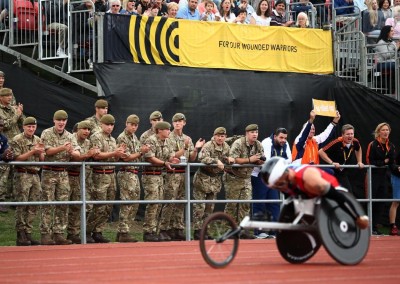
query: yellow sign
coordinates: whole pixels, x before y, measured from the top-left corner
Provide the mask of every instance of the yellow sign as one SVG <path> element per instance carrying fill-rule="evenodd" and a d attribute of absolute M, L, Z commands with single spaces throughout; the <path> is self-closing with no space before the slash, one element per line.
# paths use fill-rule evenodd
<path fill-rule="evenodd" d="M 335 101 L 329 101 L 312 99 L 312 101 L 315 113 L 318 115 L 323 116 L 336 117 L 336 105 Z"/>
<path fill-rule="evenodd" d="M 207 68 L 220 68 L 244 70 L 327 74 L 333 73 L 332 37 L 330 32 L 317 29 L 306 29 L 279 27 L 264 27 L 252 25 L 243 25 L 218 22 L 212 22 L 181 20 L 176 20 L 160 17 L 132 17 L 130 23 L 129 34 L 130 50 L 132 54 L 133 61 L 139 63 Z"/>

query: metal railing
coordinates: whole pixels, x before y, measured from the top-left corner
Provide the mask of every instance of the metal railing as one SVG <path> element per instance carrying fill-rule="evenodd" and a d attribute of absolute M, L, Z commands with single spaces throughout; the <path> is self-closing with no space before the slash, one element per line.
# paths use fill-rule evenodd
<path fill-rule="evenodd" d="M 147 166 L 151 163 L 137 163 L 115 162 L 110 163 L 100 162 L 34 162 L 10 162 L 8 163 L 0 162 L 0 165 L 17 166 L 35 165 L 36 166 L 50 165 L 55 166 L 80 166 L 81 201 L 40 201 L 18 202 L 0 202 L 1 205 L 11 206 L 40 205 L 81 205 L 81 235 L 82 243 L 86 244 L 86 205 L 91 204 L 166 204 L 170 203 L 177 204 L 186 204 L 185 212 L 186 240 L 191 240 L 191 221 L 192 213 L 191 206 L 195 203 L 283 203 L 283 194 L 280 199 L 272 200 L 192 200 L 190 196 L 191 191 L 190 172 L 191 168 L 196 167 L 211 166 L 200 163 L 181 163 L 172 166 L 177 167 L 185 167 L 185 199 L 181 200 L 101 200 L 86 200 L 86 166 L 97 166 L 101 165 L 120 166 Z M 371 199 L 371 185 L 372 169 L 377 167 L 366 165 L 367 172 L 368 196 L 363 199 L 358 199 L 359 202 L 368 203 L 368 210 L 370 218 L 372 218 L 372 202 L 385 202 L 400 201 L 396 199 Z M 358 165 L 342 165 L 341 168 L 358 168 Z M 233 167 L 254 167 L 254 165 L 240 165 L 234 164 Z M 324 167 L 331 168 L 331 165 L 316 165 L 319 167 L 324 168 Z"/>

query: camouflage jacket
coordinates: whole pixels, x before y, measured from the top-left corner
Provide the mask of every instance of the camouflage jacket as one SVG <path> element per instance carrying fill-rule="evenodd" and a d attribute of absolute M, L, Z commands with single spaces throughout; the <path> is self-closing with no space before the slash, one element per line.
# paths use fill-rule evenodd
<path fill-rule="evenodd" d="M 96 132 L 101 132 L 102 130 L 100 121 L 99 121 L 95 115 L 91 116 L 91 117 L 84 119 L 90 122 L 91 124 L 91 135 L 95 133 Z"/>
<path fill-rule="evenodd" d="M 141 147 L 141 143 L 140 142 L 135 134 L 131 134 L 125 130 L 118 136 L 117 140 L 117 144 L 119 145 L 124 144 L 127 146 L 126 150 L 126 154 L 129 155 L 140 152 Z M 126 168 L 131 169 L 135 169 L 138 167 L 134 166 L 128 166 Z M 139 158 L 129 162 L 139 162 L 142 160 Z"/>
<path fill-rule="evenodd" d="M 150 129 L 149 129 L 143 133 L 140 137 L 140 141 L 143 145 L 145 141 L 151 136 L 155 134 L 156 134 L 151 127 Z"/>
<path fill-rule="evenodd" d="M 71 142 L 73 150 L 78 148 L 78 146 L 72 142 L 72 134 L 66 130 L 65 129 L 61 135 L 56 132 L 54 127 L 52 127 L 44 130 L 43 131 L 41 135 L 41 139 L 45 146 L 45 150 L 48 150 L 50 148 L 58 147 L 65 144 L 67 142 Z M 50 161 L 65 162 L 70 161 L 71 157 L 69 153 L 66 151 L 62 151 L 52 156 L 46 155 L 45 157 L 45 161 Z"/>
<path fill-rule="evenodd" d="M 217 164 L 217 160 L 219 160 L 224 163 L 226 163 L 230 148 L 228 144 L 224 142 L 224 144 L 220 145 L 219 145 L 213 140 L 211 140 L 204 144 L 203 148 L 202 149 L 199 154 L 199 162 L 209 165 L 212 164 Z M 199 171 L 205 171 L 211 175 L 217 175 L 224 171 L 216 167 L 204 167 L 199 169 Z"/>
<path fill-rule="evenodd" d="M 168 143 L 169 143 L 174 152 L 178 152 L 180 150 L 185 147 L 184 141 L 188 138 L 190 139 L 190 137 L 184 134 L 183 134 L 180 136 L 173 132 L 171 132 L 168 139 Z M 187 161 L 189 161 L 189 157 L 191 152 L 193 152 L 194 148 L 192 141 L 191 141 L 189 146 L 187 150 L 184 151 L 184 156 L 186 157 Z"/>
<path fill-rule="evenodd" d="M 96 132 L 92 134 L 90 138 L 91 146 L 94 147 L 98 147 L 100 150 L 100 152 L 112 152 L 116 150 L 117 148 L 116 140 L 110 135 L 105 134 L 102 130 L 101 132 Z M 104 165 L 102 166 L 92 166 L 96 168 L 111 169 L 115 168 L 115 166 Z M 114 157 L 113 157 L 102 160 L 102 161 L 107 162 L 113 162 L 119 160 Z"/>
<path fill-rule="evenodd" d="M 37 136 L 35 135 L 31 138 L 26 137 L 23 132 L 14 137 L 10 143 L 11 146 L 14 152 L 15 158 L 19 156 L 32 150 L 35 146 L 37 144 L 41 142 L 41 139 Z M 40 166 L 29 166 L 25 165 L 27 166 L 18 166 L 18 167 L 32 170 L 36 171 L 40 171 Z M 40 157 L 36 155 L 33 155 L 26 159 L 27 163 L 29 161 L 40 161 Z"/>
<path fill-rule="evenodd" d="M 145 144 L 149 145 L 150 149 L 144 156 L 145 159 L 152 157 L 155 157 L 163 161 L 167 161 L 175 155 L 175 153 L 172 148 L 170 143 L 168 141 L 168 137 L 167 139 L 163 141 L 159 139 L 157 135 L 151 135 L 145 142 Z M 144 170 L 153 171 L 158 171 L 162 170 L 163 167 L 150 166 L 146 166 Z"/>
<path fill-rule="evenodd" d="M 3 134 L 10 140 L 16 135 L 21 133 L 22 124 L 25 117 L 24 115 L 18 116 L 16 109 L 12 106 L 5 106 L 1 104 L 0 105 L 0 116 L 4 121 L 4 125 Z"/>
<path fill-rule="evenodd" d="M 78 139 L 77 134 L 78 133 L 74 133 L 73 132 L 72 137 L 73 144 L 78 146 L 77 149 L 81 155 L 83 155 L 87 153 L 90 149 L 91 144 L 89 139 L 82 140 Z M 78 171 L 80 170 L 80 167 L 71 166 L 69 170 Z"/>
<path fill-rule="evenodd" d="M 259 154 L 264 155 L 263 148 L 261 142 L 257 140 L 255 141 L 254 145 L 250 145 L 246 137 L 241 138 L 234 141 L 231 147 L 229 156 L 236 159 L 237 158 L 248 158 L 252 156 L 252 155 Z M 232 171 L 236 176 L 243 178 L 249 178 L 251 175 L 252 170 L 253 172 L 253 167 L 234 167 L 233 166 Z"/>

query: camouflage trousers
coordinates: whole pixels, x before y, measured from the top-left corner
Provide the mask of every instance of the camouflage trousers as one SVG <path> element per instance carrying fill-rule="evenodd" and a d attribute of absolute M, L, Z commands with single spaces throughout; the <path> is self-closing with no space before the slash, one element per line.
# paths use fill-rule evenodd
<path fill-rule="evenodd" d="M 174 204 L 170 203 L 168 204 L 164 204 L 161 211 L 160 230 L 178 229 L 180 230 L 185 228 L 184 219 L 184 214 L 185 204 Z M 174 174 L 172 173 L 166 175 L 166 185 L 164 189 L 164 200 L 183 200 L 185 196 L 185 173 L 178 173 Z"/>
<path fill-rule="evenodd" d="M 43 170 L 42 175 L 42 179 L 41 183 L 42 187 L 41 201 L 68 201 L 69 199 L 70 189 L 68 175 L 66 171 L 60 172 Z M 41 234 L 47 234 L 54 233 L 61 234 L 65 230 L 67 225 L 68 211 L 68 205 L 60 205 L 54 206 L 50 205 L 43 205 L 41 209 L 41 223 L 40 228 Z M 53 210 L 54 212 L 54 221 L 53 218 Z"/>
<path fill-rule="evenodd" d="M 144 189 L 145 197 L 144 195 L 144 200 L 159 200 L 163 199 L 164 193 L 164 177 L 161 175 L 142 175 L 142 181 Z M 162 205 L 156 203 L 154 204 L 148 204 L 146 205 L 144 221 L 143 228 L 143 233 L 156 233 L 157 231 L 159 207 Z"/>
<path fill-rule="evenodd" d="M 108 200 L 115 201 L 116 187 L 115 173 L 109 174 L 104 174 L 92 173 L 93 180 L 92 197 L 93 200 L 104 201 Z M 88 217 L 87 230 L 88 233 L 93 232 L 102 232 L 104 229 L 112 210 L 112 204 L 94 204 L 93 208 Z"/>
<path fill-rule="evenodd" d="M 16 195 L 16 201 L 21 202 L 36 201 L 40 200 L 41 189 L 40 178 L 38 174 L 20 173 L 14 173 L 14 180 Z M 16 229 L 18 231 L 24 231 L 27 233 L 32 233 L 33 229 L 33 221 L 38 211 L 39 205 L 32 205 L 30 206 L 17 206 L 15 211 Z"/>
<path fill-rule="evenodd" d="M 225 174 L 225 182 L 226 200 L 251 200 L 252 194 L 251 180 L 249 176 L 249 178 L 241 178 L 234 176 L 230 174 Z M 249 215 L 250 211 L 250 203 L 227 203 L 224 212 L 232 216 L 238 224 L 245 216 Z"/>
<path fill-rule="evenodd" d="M 215 200 L 218 192 L 220 192 L 222 185 L 222 176 L 211 177 L 199 171 L 197 171 L 194 176 L 193 183 L 194 188 L 193 191 L 193 196 L 195 200 Z M 213 213 L 215 204 L 209 203 L 193 203 L 193 226 L 195 231 L 201 229 L 203 222 L 209 215 Z"/>
<path fill-rule="evenodd" d="M 12 169 L 11 171 L 12 166 L 5 165 L 1 165 L 0 168 L 0 201 L 5 201 L 7 197 L 8 196 L 9 196 L 13 197 L 14 195 L 12 192 L 12 186 L 9 186 L 9 177 L 11 174 Z"/>
<path fill-rule="evenodd" d="M 140 183 L 137 174 L 125 171 L 120 171 L 117 175 L 118 182 L 120 191 L 120 200 L 140 200 Z M 129 232 L 130 225 L 134 220 L 136 216 L 138 210 L 139 204 L 121 204 L 120 207 L 119 219 L 118 232 L 125 233 Z"/>

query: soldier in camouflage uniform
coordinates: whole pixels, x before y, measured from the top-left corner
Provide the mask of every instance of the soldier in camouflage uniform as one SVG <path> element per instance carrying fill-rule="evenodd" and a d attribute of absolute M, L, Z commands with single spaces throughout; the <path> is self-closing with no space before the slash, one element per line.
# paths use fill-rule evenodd
<path fill-rule="evenodd" d="M 2 71 L 0 71 L 0 89 L 4 88 L 5 78 L 5 73 Z M 10 102 L 11 106 L 15 106 L 16 104 L 16 100 L 14 94 L 12 95 L 11 104 Z"/>
<path fill-rule="evenodd" d="M 176 113 L 172 118 L 174 130 L 169 135 L 168 142 L 175 153 L 175 158 L 185 157 L 187 161 L 195 161 L 198 152 L 204 144 L 204 140 L 200 139 L 196 143 L 195 148 L 192 142 L 191 138 L 183 133 L 183 129 L 186 124 L 186 117 L 181 113 Z M 185 225 L 184 222 L 184 204 L 166 204 L 162 207 L 160 225 L 160 234 L 165 241 L 173 240 L 182 241 L 186 239 L 184 232 Z M 175 168 L 172 170 L 167 170 L 166 181 L 165 179 L 166 185 L 164 195 L 164 200 L 183 200 L 185 196 L 185 168 Z"/>
<path fill-rule="evenodd" d="M 65 129 L 68 117 L 67 113 L 63 110 L 59 110 L 54 113 L 53 120 L 55 126 L 44 130 L 41 135 L 41 139 L 45 147 L 45 161 L 50 162 L 69 162 L 72 157 L 79 156 L 78 146 L 72 142 L 72 134 Z M 67 226 L 68 212 L 68 205 L 46 206 L 42 206 L 40 231 L 41 229 L 41 241 L 42 245 L 67 245 L 73 243 L 63 237 L 63 232 Z M 70 188 L 67 170 L 67 166 L 61 165 L 54 166 L 46 165 L 42 167 L 42 188 L 41 201 L 69 201 Z M 54 221 L 52 221 L 52 210 L 54 207 Z M 53 239 L 50 237 L 53 232 Z"/>
<path fill-rule="evenodd" d="M 99 149 L 95 147 L 91 148 L 90 142 L 88 138 L 90 134 L 91 127 L 91 123 L 88 121 L 82 121 L 77 124 L 76 133 L 72 133 L 72 139 L 73 143 L 79 146 L 78 150 L 80 154 L 79 157 L 73 157 L 72 160 L 75 161 L 85 161 L 98 154 L 99 153 Z M 72 243 L 77 244 L 81 244 L 80 234 L 81 220 L 80 222 L 81 209 L 81 205 L 69 205 L 68 219 L 67 234 L 67 239 L 72 241 Z M 68 175 L 70 187 L 70 192 L 69 201 L 81 201 L 80 166 L 70 166 L 68 169 Z M 86 243 L 94 243 L 94 240 L 90 238 L 87 238 Z M 86 178 L 85 183 L 89 176 L 85 175 Z M 90 170 L 87 168 L 85 174 Z"/>
<path fill-rule="evenodd" d="M 93 157 L 95 161 L 110 162 L 118 161 L 125 153 L 126 145 L 121 145 L 117 146 L 116 140 L 111 135 L 114 128 L 115 119 L 111 114 L 106 114 L 100 119 L 102 131 L 91 134 L 90 140 L 93 147 L 97 147 L 101 151 L 97 155 Z M 93 185 L 92 198 L 95 200 L 104 201 L 109 200 L 114 201 L 116 192 L 115 167 L 116 166 L 104 165 L 92 167 Z M 112 204 L 95 204 L 88 218 L 87 230 L 87 234 L 92 233 L 91 236 L 96 243 L 107 243 L 111 241 L 107 239 L 102 235 L 103 231 L 111 212 L 112 208 Z"/>
<path fill-rule="evenodd" d="M 162 173 L 164 166 L 168 170 L 172 170 L 171 164 L 175 164 L 179 163 L 179 159 L 175 158 L 175 154 L 169 145 L 168 140 L 171 125 L 167 122 L 158 122 L 155 126 L 156 133 L 148 138 L 144 143 L 148 145 L 151 149 L 144 156 L 145 160 L 151 163 L 151 166 L 146 166 L 142 174 L 142 180 L 145 193 L 144 200 L 159 200 L 163 198 L 165 185 Z M 157 234 L 158 210 L 160 204 L 147 204 L 145 212 L 145 217 L 143 227 L 143 240 L 149 242 L 156 242 L 165 240 L 162 235 Z"/>
<path fill-rule="evenodd" d="M 194 200 L 215 200 L 222 187 L 222 178 L 224 174 L 224 163 L 229 164 L 234 163 L 234 159 L 229 156 L 230 146 L 225 142 L 226 136 L 226 129 L 223 127 L 217 127 L 214 132 L 212 140 L 206 143 L 199 154 L 199 161 L 207 165 L 217 165 L 217 167 L 200 167 L 196 172 L 193 181 L 194 188 L 193 191 Z M 194 203 L 193 206 L 193 215 L 194 237 L 195 241 L 200 239 L 200 230 L 204 220 L 211 214 L 213 213 L 214 208 L 214 204 Z"/>
<path fill-rule="evenodd" d="M 4 122 L 2 118 L 0 116 L 0 161 L 5 161 L 5 162 L 13 160 L 14 156 L 14 154 L 10 146 L 9 146 L 7 137 L 2 134 L 4 126 Z M 0 204 L 0 212 L 3 213 L 7 213 L 8 211 L 8 207 Z M 5 194 L 4 194 L 0 200 L 0 202 L 1 202 L 5 200 Z"/>
<path fill-rule="evenodd" d="M 100 120 L 102 116 L 108 113 L 108 108 L 109 106 L 107 101 L 103 99 L 100 99 L 95 102 L 95 113 L 94 115 L 90 117 L 85 119 L 85 121 L 89 121 L 91 124 L 91 129 L 90 136 L 94 133 L 102 130 Z M 92 172 L 90 168 L 86 171 L 87 173 L 86 184 L 86 188 L 87 200 L 92 200 L 91 193 L 93 190 L 93 183 Z M 87 217 L 89 216 L 91 211 L 92 211 L 93 205 L 94 204 L 88 204 L 86 208 L 87 210 Z M 89 234 L 86 242 L 94 242 L 94 241 Z"/>
<path fill-rule="evenodd" d="M 245 129 L 246 133 L 245 137 L 240 138 L 233 142 L 231 147 L 229 156 L 235 159 L 235 164 L 246 164 L 261 165 L 265 161 L 259 158 L 264 157 L 263 148 L 259 140 L 257 140 L 258 136 L 258 126 L 255 124 L 250 124 Z M 230 170 L 226 170 L 225 180 L 226 200 L 251 200 L 252 195 L 251 174 L 254 167 L 237 167 Z M 246 216 L 250 214 L 250 207 L 248 203 L 226 203 L 225 212 L 233 217 L 238 223 Z M 245 238 L 253 238 L 246 232 L 240 237 Z"/>
<path fill-rule="evenodd" d="M 13 148 L 16 161 L 44 161 L 44 155 L 45 151 L 44 146 L 41 142 L 40 138 L 34 134 L 37 128 L 37 122 L 35 118 L 31 117 L 27 117 L 23 122 L 23 126 L 24 132 L 15 136 L 11 142 L 11 147 Z M 14 173 L 14 180 L 16 195 L 17 202 L 39 201 L 40 199 L 41 187 L 39 174 L 40 166 L 27 166 L 16 166 Z M 32 205 L 34 206 L 17 206 L 15 214 L 17 235 L 16 246 L 39 245 L 40 243 L 32 238 L 33 225 L 33 221 L 36 216 L 38 206 Z"/>
<path fill-rule="evenodd" d="M 2 88 L 0 91 L 0 116 L 4 122 L 3 134 L 5 135 L 10 142 L 16 135 L 21 133 L 20 129 L 22 125 L 24 119 L 23 110 L 23 104 L 13 105 L 11 104 L 13 97 L 13 93 L 11 89 L 7 88 Z M 9 196 L 13 196 L 12 186 L 8 187 L 8 182 L 9 176 L 12 171 L 12 167 L 8 166 L 0 166 L 0 201 L 4 201 L 8 191 Z"/>
<path fill-rule="evenodd" d="M 135 134 L 138 128 L 139 122 L 139 117 L 133 114 L 127 117 L 125 130 L 118 136 L 117 141 L 119 145 L 126 144 L 126 152 L 122 159 L 125 162 L 139 162 L 143 154 L 149 152 L 149 147 L 141 144 Z M 124 166 L 121 167 L 117 176 L 120 192 L 120 200 L 140 200 L 140 184 L 138 176 L 138 166 Z M 140 204 L 121 204 L 120 207 L 118 231 L 116 241 L 119 242 L 136 242 L 137 240 L 129 236 L 129 231 L 130 223 L 134 220 Z"/>
<path fill-rule="evenodd" d="M 85 119 L 85 121 L 89 121 L 91 124 L 91 134 L 93 134 L 98 131 L 100 131 L 102 130 L 100 121 L 102 117 L 103 116 L 108 113 L 108 103 L 107 101 L 103 99 L 100 99 L 96 101 L 95 106 L 95 113 L 94 115 L 90 117 Z"/>
<path fill-rule="evenodd" d="M 155 134 L 155 126 L 157 122 L 162 121 L 164 120 L 160 111 L 155 111 L 151 113 L 149 118 L 151 126 L 151 128 L 144 132 L 140 137 L 140 142 L 143 144 L 151 135 Z"/>

